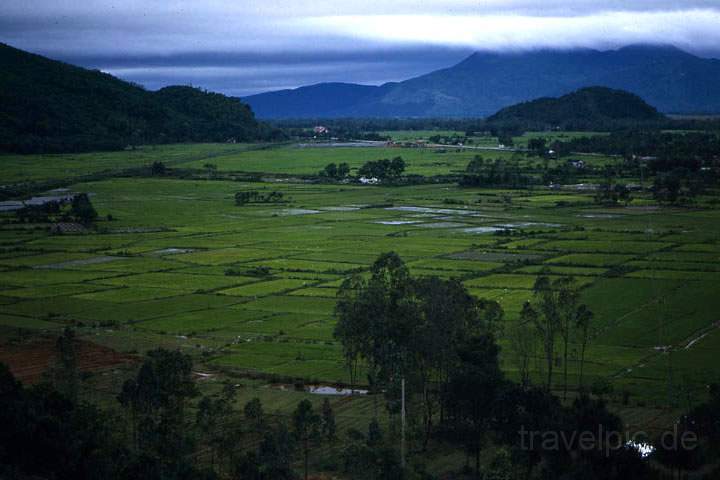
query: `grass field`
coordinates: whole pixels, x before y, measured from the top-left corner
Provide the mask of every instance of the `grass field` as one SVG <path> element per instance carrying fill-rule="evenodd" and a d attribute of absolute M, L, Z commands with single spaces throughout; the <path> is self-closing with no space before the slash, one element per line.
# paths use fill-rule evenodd
<path fill-rule="evenodd" d="M 155 345 L 182 345 L 195 356 L 201 368 L 280 375 L 324 382 L 347 381 L 339 344 L 333 339 L 335 290 L 351 272 L 365 272 L 379 253 L 395 250 L 407 261 L 413 274 L 460 278 L 474 295 L 499 301 L 505 310 L 505 325 L 515 322 L 539 272 L 574 275 L 595 318 L 588 371 L 589 381 L 606 378 L 638 400 L 660 406 L 667 401 L 668 355 L 675 387 L 701 391 L 709 380 L 720 378 L 720 366 L 711 359 L 719 344 L 720 209 L 687 210 L 665 207 L 646 212 L 635 207 L 651 199 L 642 197 L 628 207 L 601 209 L 592 203 L 592 193 L 525 190 L 465 189 L 443 183 L 401 187 L 316 184 L 289 179 L 253 183 L 197 178 L 103 178 L 70 185 L 73 191 L 89 193 L 101 217 L 96 232 L 79 235 L 50 235 L 45 228 L 15 223 L 11 213 L 0 213 L 0 332 L 53 332 L 65 325 L 74 325 L 83 338 L 127 353 L 141 352 Z M 355 169 L 367 160 L 402 155 L 411 174 L 440 175 L 462 170 L 476 151 L 437 153 L 430 149 L 274 147 L 267 149 L 251 145 L 176 145 L 116 153 L 48 156 L 3 156 L 2 183 L 65 178 L 146 165 L 158 159 L 172 166 L 202 170 L 204 162 L 215 163 L 220 172 L 254 172 L 272 174 L 312 174 L 331 162 L 347 162 Z M 289 203 L 235 206 L 232 195 L 241 190 L 282 191 Z M 503 366 L 511 376 L 516 374 L 507 339 L 501 336 Z M 498 229 L 512 230 L 512 236 L 493 234 Z M 512 158 L 512 151 L 487 154 Z"/>

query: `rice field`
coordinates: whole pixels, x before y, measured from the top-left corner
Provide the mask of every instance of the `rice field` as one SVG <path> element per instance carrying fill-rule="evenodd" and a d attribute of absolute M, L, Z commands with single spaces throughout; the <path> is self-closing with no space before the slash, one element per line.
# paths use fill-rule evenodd
<path fill-rule="evenodd" d="M 46 228 L 18 224 L 11 213 L 0 213 L 0 335 L 51 333 L 71 324 L 84 339 L 127 353 L 138 353 L 158 345 L 173 345 L 193 354 L 202 369 L 297 378 L 328 383 L 348 381 L 339 344 L 333 339 L 335 295 L 343 280 L 353 274 L 364 274 L 380 252 L 397 251 L 408 264 L 412 274 L 461 279 L 473 295 L 498 301 L 505 309 L 504 327 L 517 321 L 523 302 L 532 298 L 532 287 L 538 273 L 574 276 L 583 298 L 595 315 L 587 371 L 590 380 L 607 379 L 636 398 L 661 406 L 666 400 L 669 356 L 674 384 L 700 391 L 708 381 L 720 378 L 720 366 L 711 360 L 719 345 L 720 209 L 709 204 L 697 210 L 660 207 L 649 211 L 630 206 L 603 210 L 592 203 L 592 192 L 461 188 L 449 182 L 400 187 L 310 183 L 291 176 L 313 174 L 329 162 L 347 162 L 355 169 L 367 160 L 402 155 L 411 174 L 440 175 L 462 170 L 475 153 L 470 151 L 439 153 L 423 149 L 261 147 L 245 145 L 190 145 L 108 154 L 6 157 L 1 183 L 87 175 L 107 170 L 141 166 L 160 158 L 175 168 L 198 169 L 211 160 L 221 172 L 251 172 L 289 176 L 252 182 L 205 178 L 112 177 L 78 181 L 67 188 L 89 194 L 100 216 L 97 230 L 77 235 L 51 235 Z M 247 190 L 282 192 L 288 203 L 235 206 L 234 193 Z M 512 353 L 501 333 L 503 367 L 511 377 L 516 374 Z M 512 151 L 497 154 L 511 159 Z"/>

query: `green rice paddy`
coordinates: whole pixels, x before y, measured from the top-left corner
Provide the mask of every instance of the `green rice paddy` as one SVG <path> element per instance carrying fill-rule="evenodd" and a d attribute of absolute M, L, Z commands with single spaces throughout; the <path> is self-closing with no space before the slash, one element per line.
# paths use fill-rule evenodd
<path fill-rule="evenodd" d="M 159 159 L 172 167 L 199 171 L 210 160 L 222 172 L 253 172 L 269 176 L 260 183 L 206 178 L 200 172 L 190 178 L 104 177 L 68 185 L 72 191 L 88 192 L 101 217 L 96 231 L 77 235 L 51 235 L 44 226 L 17 224 L 12 213 L 0 213 L 0 334 L 21 330 L 41 333 L 73 324 L 84 338 L 127 352 L 140 352 L 160 344 L 176 345 L 193 354 L 204 368 L 294 377 L 323 382 L 348 381 L 340 346 L 333 338 L 335 293 L 346 276 L 366 271 L 378 254 L 392 250 L 401 254 L 413 274 L 460 278 L 474 295 L 499 301 L 505 310 L 504 327 L 517 321 L 523 302 L 530 299 L 536 274 L 573 275 L 595 317 L 587 367 L 588 380 L 605 379 L 643 401 L 664 404 L 670 363 L 672 382 L 700 392 L 708 381 L 720 379 L 720 364 L 712 360 L 720 345 L 718 326 L 720 306 L 720 209 L 700 199 L 701 209 L 637 209 L 652 200 L 641 196 L 627 207 L 601 208 L 593 204 L 592 192 L 461 188 L 448 182 L 399 187 L 310 183 L 292 175 L 312 175 L 329 162 L 347 162 L 355 169 L 367 160 L 402 155 L 411 174 L 444 175 L 462 170 L 476 151 L 438 153 L 428 149 L 364 148 L 299 148 L 291 145 L 266 148 L 249 145 L 178 145 L 107 154 L 3 157 L 2 183 L 69 178 L 141 166 Z M 235 206 L 233 196 L 238 190 L 281 191 L 288 203 Z M 513 356 L 501 333 L 503 366 L 510 376 L 516 375 Z M 497 152 L 483 156 L 513 158 L 513 152 Z M 510 230 L 512 235 L 494 234 L 497 228 Z"/>

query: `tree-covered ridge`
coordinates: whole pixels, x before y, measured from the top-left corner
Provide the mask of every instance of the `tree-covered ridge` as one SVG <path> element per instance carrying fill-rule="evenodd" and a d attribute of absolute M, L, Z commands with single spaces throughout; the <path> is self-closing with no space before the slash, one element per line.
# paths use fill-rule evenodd
<path fill-rule="evenodd" d="M 638 96 L 625 91 L 601 87 L 588 87 L 557 98 L 541 98 L 504 108 L 487 119 L 489 124 L 513 124 L 523 128 L 538 129 L 554 128 L 583 130 L 588 129 L 611 129 L 626 125 L 651 123 L 665 120 L 664 116 Z"/>
<path fill-rule="evenodd" d="M 72 152 L 123 148 L 129 145 L 199 141 L 215 142 L 256 140 L 269 135 L 269 129 L 255 120 L 252 110 L 238 99 L 189 87 L 168 87 L 156 92 L 152 92 L 99 71 L 91 71 L 22 51 L 0 43 L 0 150 L 24 153 L 39 152 Z"/>

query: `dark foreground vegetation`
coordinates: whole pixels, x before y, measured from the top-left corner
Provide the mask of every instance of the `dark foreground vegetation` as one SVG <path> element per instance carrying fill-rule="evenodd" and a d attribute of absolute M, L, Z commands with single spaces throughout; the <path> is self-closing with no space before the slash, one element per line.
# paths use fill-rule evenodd
<path fill-rule="evenodd" d="M 675 429 L 656 439 L 637 432 L 626 432 L 620 419 L 607 410 L 601 387 L 581 388 L 574 400 L 563 402 L 551 392 L 555 350 L 567 356 L 567 340 L 572 330 L 583 330 L 593 315 L 580 303 L 570 276 L 552 281 L 540 274 L 534 288 L 535 298 L 523 308 L 522 321 L 540 335 L 547 362 L 547 383 L 533 386 L 526 376 L 519 384 L 506 379 L 499 366 L 499 347 L 494 339 L 504 313 L 499 304 L 474 297 L 456 280 L 411 276 L 400 256 L 387 252 L 372 265 L 369 280 L 356 275 L 345 281 L 338 295 L 336 337 L 341 341 L 351 378 L 356 378 L 362 364 L 372 392 L 383 399 L 384 413 L 377 408 L 365 431 L 338 432 L 332 407 L 326 399 L 319 409 L 307 400 L 300 401 L 288 417 L 265 411 L 259 398 L 237 406 L 235 385 L 228 381 L 217 393 L 201 395 L 195 380 L 191 356 L 162 348 L 149 351 L 111 405 L 95 406 L 83 391 L 73 330 L 67 329 L 56 341 L 54 361 L 40 383 L 31 387 L 21 385 L 4 365 L 0 364 L 0 476 L 10 479 L 247 479 L 258 480 L 308 478 L 310 469 L 318 471 L 316 455 L 322 445 L 332 446 L 319 469 L 344 478 L 373 479 L 432 478 L 413 461 L 429 448 L 459 448 L 467 453 L 467 469 L 453 473 L 452 478 L 656 479 L 704 466 L 710 479 L 720 443 L 720 388 L 711 385 L 709 399 L 678 419 Z M 481 468 L 480 455 L 487 450 L 496 452 L 494 460 Z M 658 447 L 652 454 L 641 453 L 641 445 L 651 441 Z"/>

